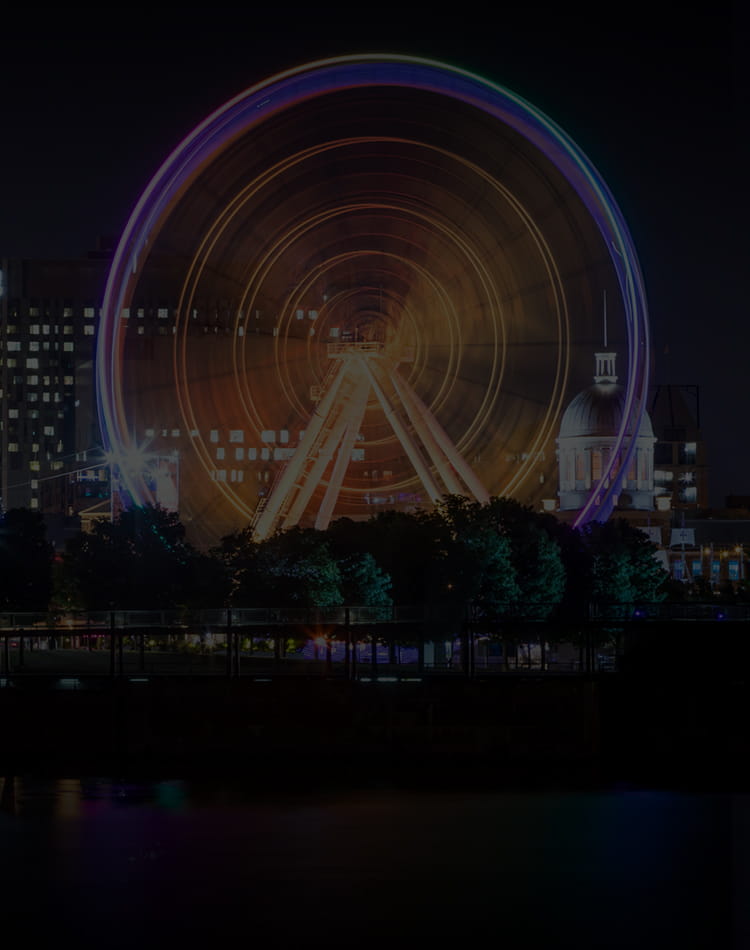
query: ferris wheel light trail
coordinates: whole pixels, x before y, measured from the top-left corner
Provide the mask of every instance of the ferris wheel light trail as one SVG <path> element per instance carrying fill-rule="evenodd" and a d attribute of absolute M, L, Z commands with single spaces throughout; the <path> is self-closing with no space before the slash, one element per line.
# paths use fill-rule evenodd
<path fill-rule="evenodd" d="M 262 536 L 300 521 L 309 506 L 317 507 L 316 526 L 328 524 L 341 498 L 370 499 L 369 480 L 389 478 L 386 496 L 414 497 L 414 478 L 433 502 L 463 486 L 478 500 L 525 490 L 538 475 L 537 460 L 548 457 L 569 384 L 571 349 L 585 343 L 580 314 L 589 293 L 575 275 L 587 264 L 585 250 L 569 251 L 573 235 L 585 228 L 589 247 L 597 235 L 596 279 L 617 285 L 615 306 L 626 338 L 628 370 L 624 416 L 606 467 L 575 523 L 608 518 L 631 460 L 646 399 L 650 351 L 644 286 L 631 236 L 609 189 L 580 149 L 555 123 L 517 94 L 469 72 L 424 58 L 373 54 L 316 61 L 284 72 L 247 89 L 207 117 L 167 158 L 139 199 L 115 251 L 104 296 L 97 350 L 98 408 L 105 447 L 122 457 L 138 445 L 129 407 L 133 399 L 151 399 L 148 409 L 161 431 L 181 433 L 182 484 L 196 492 L 195 512 L 210 509 L 209 493 Z M 166 380 L 160 390 L 140 362 L 131 309 L 156 283 L 159 262 L 169 255 L 185 264 L 177 283 L 172 358 L 159 363 Z M 440 124 L 455 113 L 482 141 L 476 150 L 461 128 L 436 138 L 417 113 L 384 122 L 376 100 L 395 91 L 441 103 Z M 350 322 L 370 332 L 385 332 L 384 359 L 347 355 L 334 370 L 322 352 Z M 232 293 L 234 315 L 228 323 L 204 325 L 204 344 L 194 342 L 196 315 Z M 525 347 L 541 361 L 528 372 L 513 365 L 512 355 Z M 504 153 L 485 169 L 485 136 L 491 133 Z M 339 116 L 335 109 L 356 93 L 367 107 Z M 134 481 L 128 488 L 136 505 L 150 500 L 147 488 Z M 415 356 L 403 373 L 395 368 L 407 347 Z M 257 476 L 258 500 L 250 497 L 246 476 Z M 324 394 L 311 412 L 307 393 L 314 388 Z M 332 132 L 311 135 L 324 114 Z M 320 302 L 311 302 L 322 284 L 334 287 Z M 230 454 L 236 465 L 230 470 L 217 462 Z M 316 122 L 304 122 L 305 110 L 315 110 Z"/>

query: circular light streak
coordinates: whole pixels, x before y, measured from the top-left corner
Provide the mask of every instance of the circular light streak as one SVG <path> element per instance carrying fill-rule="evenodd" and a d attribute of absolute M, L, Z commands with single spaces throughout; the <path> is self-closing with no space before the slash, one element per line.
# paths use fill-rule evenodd
<path fill-rule="evenodd" d="M 528 143 L 532 153 L 555 168 L 594 224 L 618 288 L 627 349 L 626 407 L 616 442 L 598 488 L 593 491 L 575 523 L 607 518 L 631 459 L 646 397 L 650 356 L 645 293 L 634 246 L 618 206 L 598 173 L 568 135 L 535 107 L 507 89 L 464 70 L 432 60 L 374 54 L 324 60 L 294 68 L 255 85 L 216 110 L 173 151 L 150 182 L 133 211 L 114 256 L 104 296 L 97 355 L 99 416 L 107 450 L 115 458 L 125 456 L 140 443 L 124 397 L 126 316 L 152 252 L 169 221 L 196 184 L 239 143 L 249 141 L 276 118 L 351 90 L 412 90 L 441 97 L 447 105 L 460 104 L 491 119 Z M 352 266 L 377 273 L 386 285 L 386 305 L 399 314 L 398 345 L 415 350 L 408 378 L 415 382 L 430 372 L 427 353 L 435 342 L 401 285 L 417 282 L 434 308 L 447 351 L 443 377 L 430 393 L 430 408 L 438 420 L 449 401 L 463 398 L 455 380 L 464 370 L 464 349 L 472 343 L 456 300 L 445 279 L 418 259 L 430 255 L 471 276 L 472 293 L 483 296 L 494 344 L 486 370 L 485 393 L 469 426 L 455 438 L 458 450 L 470 453 L 493 413 L 507 374 L 508 349 L 521 343 L 509 339 L 508 286 L 515 279 L 512 261 L 499 283 L 493 263 L 446 213 L 404 193 L 395 196 L 364 189 L 361 196 L 324 208 L 308 208 L 280 234 L 268 237 L 261 252 L 245 267 L 241 300 L 232 330 L 231 361 L 235 396 L 250 424 L 260 431 L 266 422 L 253 390 L 246 342 L 252 332 L 251 317 L 264 281 L 305 242 L 325 234 L 351 221 L 371 222 L 370 245 L 332 253 L 293 282 L 279 311 L 288 326 L 311 286 Z M 351 152 L 368 162 L 369 149 L 382 145 L 375 158 L 399 156 L 398 148 L 407 148 L 416 189 L 435 155 L 449 164 L 434 167 L 443 175 L 480 181 L 522 232 L 544 277 L 557 340 L 549 397 L 521 464 L 492 493 L 512 495 L 532 471 L 534 458 L 549 446 L 568 391 L 572 321 L 557 252 L 522 196 L 457 149 L 396 135 L 337 136 L 269 161 L 265 170 L 229 196 L 222 195 L 185 270 L 177 312 L 172 371 L 183 424 L 196 435 L 192 443 L 206 474 L 215 466 L 191 392 L 191 373 L 187 360 L 189 318 L 202 282 L 243 215 L 253 214 L 268 189 L 320 161 L 339 161 Z M 282 332 L 274 341 L 274 365 L 283 400 L 302 414 L 296 359 L 290 357 L 291 335 Z M 343 292 L 321 306 L 318 319 L 329 326 L 352 298 Z M 305 349 L 306 372 L 322 382 L 327 370 L 308 338 Z M 226 483 L 216 482 L 216 488 L 243 518 L 254 511 Z M 125 487 L 138 504 L 151 500 L 146 484 L 133 479 Z M 390 228 L 390 222 L 408 223 L 409 238 Z M 377 256 L 373 248 L 381 238 L 384 249 Z M 373 305 L 370 320 L 384 315 Z M 405 489 L 408 479 L 394 484 Z"/>

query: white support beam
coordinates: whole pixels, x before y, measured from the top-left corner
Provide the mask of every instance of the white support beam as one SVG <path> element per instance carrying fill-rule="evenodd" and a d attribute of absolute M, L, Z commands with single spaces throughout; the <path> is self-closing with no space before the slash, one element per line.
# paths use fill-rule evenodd
<path fill-rule="evenodd" d="M 487 504 L 490 498 L 489 493 L 453 443 L 434 415 L 430 411 L 414 390 L 399 377 L 401 384 L 408 388 L 410 395 L 434 438 L 474 498 L 482 504 Z M 398 371 L 394 369 L 393 376 L 398 376 Z"/>
<path fill-rule="evenodd" d="M 262 540 L 271 535 L 282 505 L 291 491 L 317 441 L 320 432 L 330 413 L 344 375 L 344 363 L 333 378 L 329 388 L 316 408 L 306 429 L 305 434 L 293 457 L 286 466 L 255 526 L 254 537 L 258 540 Z"/>
<path fill-rule="evenodd" d="M 421 481 L 431 501 L 436 504 L 441 500 L 442 495 L 436 483 L 424 462 L 417 446 L 391 405 L 383 389 L 371 370 L 367 361 L 363 360 L 363 365 L 369 377 L 376 395 L 394 432 L 401 443 L 417 475 Z"/>
<path fill-rule="evenodd" d="M 448 493 L 457 495 L 462 494 L 463 490 L 449 460 L 438 444 L 432 432 L 431 424 L 435 420 L 425 410 L 424 404 L 418 403 L 411 387 L 394 371 L 390 373 L 390 378 L 414 428 L 426 449 L 445 486 Z"/>
<path fill-rule="evenodd" d="M 328 526 L 337 500 L 339 496 L 343 479 L 351 458 L 351 454 L 365 414 L 371 384 L 364 373 L 359 379 L 353 394 L 344 411 L 346 428 L 335 464 L 322 502 L 316 518 L 315 527 L 320 530 L 325 530 Z"/>

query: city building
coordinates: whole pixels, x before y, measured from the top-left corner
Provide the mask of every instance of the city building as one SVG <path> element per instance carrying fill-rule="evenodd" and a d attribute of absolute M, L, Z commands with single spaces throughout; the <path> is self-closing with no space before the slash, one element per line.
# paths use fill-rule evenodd
<path fill-rule="evenodd" d="M 4 260 L 0 266 L 0 491 L 3 510 L 19 507 L 70 517 L 109 494 L 108 478 L 102 456 L 96 409 L 94 364 L 97 324 L 109 260 L 105 243 L 83 260 Z"/>

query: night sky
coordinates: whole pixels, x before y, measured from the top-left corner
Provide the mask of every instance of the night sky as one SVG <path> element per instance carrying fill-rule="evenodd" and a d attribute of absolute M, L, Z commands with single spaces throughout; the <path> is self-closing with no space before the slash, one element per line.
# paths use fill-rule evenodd
<path fill-rule="evenodd" d="M 646 281 L 655 354 L 654 382 L 700 385 L 702 427 L 709 449 L 711 504 L 719 507 L 727 493 L 750 494 L 750 428 L 747 411 L 748 306 L 740 287 L 742 249 L 747 244 L 741 224 L 747 189 L 739 170 L 748 166 L 747 81 L 743 42 L 728 5 L 713 3 L 696 16 L 675 5 L 629 3 L 600 7 L 526 4 L 524 12 L 467 4 L 411 10 L 412 5 L 353 5 L 348 16 L 330 6 L 248 5 L 249 13 L 214 4 L 181 15 L 130 6 L 93 15 L 90 8 L 3 14 L 3 97 L 0 160 L 0 255 L 14 257 L 76 257 L 93 248 L 99 235 L 118 235 L 140 193 L 165 157 L 200 120 L 237 93 L 279 70 L 323 57 L 358 52 L 387 52 L 435 58 L 477 72 L 522 95 L 561 125 L 587 154 L 610 187 L 631 229 Z M 678 10 L 674 16 L 653 13 L 654 6 Z"/>

